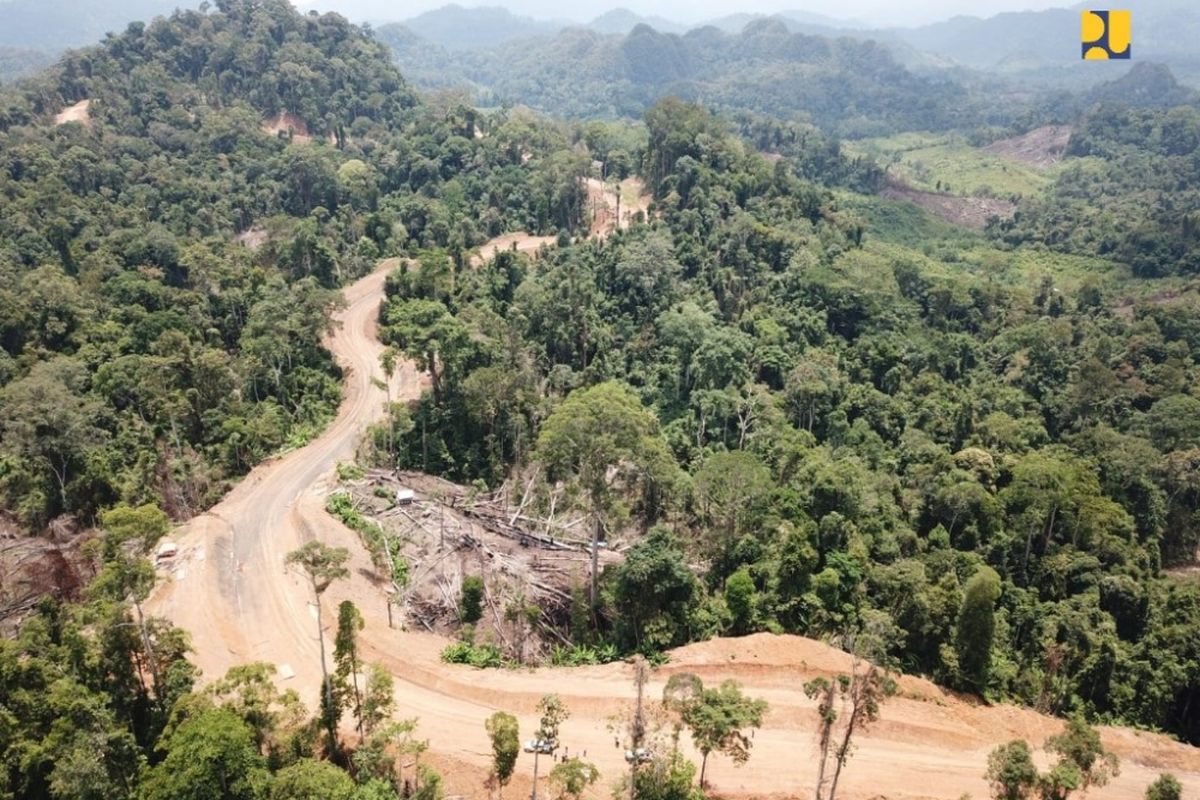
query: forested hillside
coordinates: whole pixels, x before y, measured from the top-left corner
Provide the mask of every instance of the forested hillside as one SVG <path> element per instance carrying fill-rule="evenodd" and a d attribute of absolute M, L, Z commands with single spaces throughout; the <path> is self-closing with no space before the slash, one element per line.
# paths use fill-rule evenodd
<path fill-rule="evenodd" d="M 584 165 L 553 126 L 497 118 L 492 137 L 477 139 L 471 110 L 422 110 L 378 45 L 336 16 L 300 17 L 284 2 L 223 2 L 214 13 L 185 12 L 145 27 L 137 24 L 99 47 L 71 54 L 60 67 L 0 99 L 0 182 L 6 201 L 0 234 L 0 505 L 32 530 L 64 512 L 88 522 L 98 510 L 119 502 L 160 502 L 174 517 L 186 517 L 212 502 L 235 476 L 268 455 L 317 431 L 338 400 L 337 370 L 318 345 L 340 282 L 368 271 L 382 254 L 419 246 L 461 251 L 513 226 L 553 232 L 578 222 L 580 200 L 569 200 Z M 48 124 L 62 106 L 89 101 L 83 122 Z"/>
<path fill-rule="evenodd" d="M 447 263 L 491 235 L 513 228 L 552 232 L 580 225 L 585 156 L 571 152 L 568 129 L 520 115 L 492 117 L 484 139 L 472 109 L 421 106 L 377 43 L 338 16 L 301 16 L 284 0 L 222 0 L 209 12 L 183 12 L 148 25 L 135 24 L 0 98 L 0 408 L 0 516 L 5 538 L 2 592 L 6 631 L 19 624 L 20 634 L 0 640 L 0 797 L 168 800 L 185 797 L 389 799 L 441 797 L 438 773 L 398 758 L 418 758 L 426 746 L 411 720 L 395 722 L 390 673 L 354 661 L 318 717 L 305 708 L 298 691 L 275 688 L 275 665 L 247 663 L 197 689 L 188 633 L 142 611 L 157 577 L 148 559 L 172 523 L 202 510 L 255 462 L 320 431 L 339 399 L 339 373 L 321 344 L 342 283 L 362 274 L 388 253 L 439 249 Z M 7 605 L 26 587 L 10 536 L 17 527 L 37 536 L 49 524 L 73 563 L 56 554 L 36 577 L 46 595 L 32 607 Z M 361 735 L 354 766 L 333 732 L 350 703 L 352 679 Z M 338 652 L 354 635 L 350 615 Z"/>
<path fill-rule="evenodd" d="M 1080 159 L 1060 175 L 1049 192 L 1017 213 L 1013 220 L 993 225 L 995 236 L 1009 244 L 1040 243 L 1061 251 L 1102 256 L 1128 264 L 1135 274 L 1142 277 L 1200 274 L 1200 110 L 1193 104 L 1164 109 L 1142 109 L 1118 102 L 1114 91 L 1109 101 L 1086 112 L 1072 136 L 1066 153 Z M 1124 96 L 1136 102 L 1139 95 L 1127 91 Z"/>
<path fill-rule="evenodd" d="M 298 13 L 286 0 L 236 0 L 126 28 L 0 95 L 0 523 L 6 537 L 70 542 L 76 583 L 23 604 L 0 645 L 0 798 L 439 799 L 441 779 L 419 759 L 428 746 L 412 719 L 393 721 L 392 671 L 362 664 L 363 617 L 350 600 L 322 618 L 322 594 L 335 582 L 386 610 L 386 645 L 375 653 L 406 666 L 406 643 L 393 624 L 425 622 L 403 592 L 416 570 L 454 564 L 456 584 L 437 585 L 461 636 L 442 658 L 505 664 L 503 647 L 523 649 L 527 626 L 581 661 L 672 658 L 670 650 L 719 635 L 791 633 L 841 644 L 882 667 L 926 677 L 985 702 L 1015 701 L 1074 721 L 1071 729 L 1099 759 L 1104 749 L 1084 720 L 1157 729 L 1200 745 L 1200 127 L 1194 96 L 1153 66 L 1061 104 L 1025 97 L 1009 106 L 972 86 L 916 76 L 878 44 L 790 33 L 772 19 L 729 35 L 714 28 L 664 35 L 639 25 L 626 36 L 576 30 L 457 57 L 439 54 L 497 108 L 485 113 L 450 93 L 421 98 L 391 61 L 442 70 L 404 28 L 373 35 L 340 16 Z M 341 288 L 386 260 L 394 264 L 378 316 L 382 375 L 405 357 L 426 375 L 393 403 L 391 383 L 353 464 L 337 474 L 362 478 L 366 466 L 421 471 L 460 484 L 456 514 L 502 504 L 500 525 L 543 521 L 554 570 L 551 518 L 572 515 L 582 566 L 547 589 L 560 603 L 542 609 L 522 596 L 498 607 L 465 552 L 475 539 L 446 542 L 445 522 L 410 564 L 349 495 L 321 483 L 286 484 L 274 515 L 312 526 L 302 495 L 361 535 L 371 558 L 323 543 L 310 526 L 300 549 L 267 557 L 271 520 L 238 529 L 276 579 L 268 606 L 229 532 L 192 538 L 210 549 L 167 566 L 192 609 L 238 609 L 229 636 L 255 656 L 264 627 L 298 638 L 323 683 L 279 689 L 292 665 L 240 664 L 224 676 L 197 675 L 187 633 L 146 612 L 158 575 L 147 560 L 173 523 L 197 515 L 258 462 L 313 438 L 332 417 L 342 394 L 339 369 L 324 346 Z M 1062 163 L 1027 180 L 1013 218 L 970 232 L 875 193 L 897 176 L 833 137 L 951 131 L 959 152 L 1051 121 L 1072 127 Z M 636 797 L 703 800 L 679 733 L 690 726 L 698 752 L 746 759 L 766 703 L 743 696 L 736 683 L 663 695 L 664 726 L 675 725 L 674 747 L 630 760 Z M 869 667 L 805 688 L 812 702 L 796 718 L 825 720 L 838 685 L 868 692 L 876 715 L 891 679 Z M 521 741 L 515 717 L 492 716 L 489 793 L 511 778 Z M 519 696 L 540 753 L 566 717 L 558 697 Z M 1093 778 L 1058 768 L 1013 779 L 1062 800 Z M 565 756 L 555 768 L 564 795 L 579 798 L 596 768 Z M 609 197 L 647 190 L 635 214 L 593 227 Z M 469 717 L 437 673 L 424 712 Z M 540 234 L 539 248 L 475 252 L 506 233 Z M 523 641 L 490 641 L 475 627 L 485 608 Z M 587 121 L 557 121 L 505 107 L 511 99 Z M 366 491 L 434 534 L 377 483 Z M 186 580 L 186 566 L 220 572 L 217 588 Z M 471 700 L 488 704 L 486 677 L 470 685 Z M 357 436 L 360 420 L 338 416 L 342 436 Z"/>
<path fill-rule="evenodd" d="M 831 39 L 789 32 L 780 20 L 764 19 L 751 22 L 738 34 L 730 34 L 709 26 L 680 35 L 664 33 L 640 24 L 627 35 L 606 35 L 582 28 L 567 29 L 554 36 L 521 40 L 475 51 L 449 54 L 400 26 L 382 26 L 376 33 L 392 50 L 401 69 L 419 85 L 442 87 L 459 83 L 476 89 L 480 105 L 523 104 L 546 111 L 576 117 L 601 115 L 637 117 L 659 97 L 676 96 L 719 108 L 747 110 L 789 118 L 806 117 L 825 128 L 849 135 L 871 135 L 894 129 L 941 129 L 1004 116 L 1007 110 L 971 99 L 957 83 L 914 76 L 877 42 L 845 38 Z"/>
<path fill-rule="evenodd" d="M 1021 250 L 1007 253 L 913 217 L 895 234 L 877 204 L 839 201 L 827 188 L 797 179 L 789 159 L 769 165 L 701 109 L 669 101 L 650 110 L 642 172 L 655 191 L 659 221 L 606 241 L 560 248 L 532 267 L 507 254 L 450 288 L 400 281 L 385 315 L 385 338 L 441 370 L 419 409 L 394 420 L 404 466 L 497 484 L 515 466 L 579 486 L 576 501 L 595 516 L 605 539 L 647 531 L 621 564 L 604 572 L 595 625 L 571 628 L 577 641 L 612 642 L 622 649 L 652 652 L 711 635 L 780 630 L 818 637 L 860 627 L 874 632 L 892 662 L 968 691 L 1015 698 L 1044 709 L 1163 727 L 1196 742 L 1198 586 L 1163 577 L 1162 567 L 1192 561 L 1199 541 L 1193 475 L 1200 444 L 1194 297 L 1116 312 L 1104 262 L 1092 262 L 1092 276 L 1058 281 L 1049 260 Z M 1100 149 L 1105 129 L 1083 128 L 1071 147 Z M 814 180 L 852 168 L 842 157 Z M 1106 230 L 1104 223 L 1085 217 L 1076 230 Z M 706 565 L 698 579 L 684 566 L 698 558 Z M 585 443 L 616 436 L 612 451 Z M 1159 241 L 1179 242 L 1178 231 L 1158 231 Z M 1161 137 L 1129 131 L 1151 148 Z M 657 575 L 649 594 L 641 575 Z"/>

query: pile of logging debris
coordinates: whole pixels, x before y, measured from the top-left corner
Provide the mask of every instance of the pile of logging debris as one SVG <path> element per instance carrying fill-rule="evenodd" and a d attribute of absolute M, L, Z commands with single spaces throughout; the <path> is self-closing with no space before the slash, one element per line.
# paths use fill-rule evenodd
<path fill-rule="evenodd" d="M 573 594 L 587 584 L 590 554 L 584 517 L 540 519 L 531 515 L 528 502 L 510 503 L 507 491 L 486 493 L 421 473 L 366 470 L 360 479 L 342 481 L 342 490 L 349 491 L 355 509 L 383 529 L 393 555 L 407 561 L 409 581 L 394 601 L 407 625 L 454 636 L 462 630 L 460 602 L 464 577 L 479 576 L 484 582 L 484 616 L 475 626 L 475 641 L 497 644 L 509 657 L 522 661 L 536 661 L 552 643 L 567 643 L 561 632 L 568 623 Z M 621 560 L 616 552 L 601 551 L 601 565 Z"/>

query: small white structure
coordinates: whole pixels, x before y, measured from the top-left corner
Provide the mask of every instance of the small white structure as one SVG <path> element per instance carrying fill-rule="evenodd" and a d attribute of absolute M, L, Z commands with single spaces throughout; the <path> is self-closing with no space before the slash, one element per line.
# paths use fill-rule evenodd
<path fill-rule="evenodd" d="M 163 541 L 156 550 L 156 560 L 171 560 L 178 554 L 178 547 L 175 543 L 168 541 Z"/>
<path fill-rule="evenodd" d="M 405 488 L 401 488 L 396 491 L 395 498 L 395 503 L 398 505 L 411 505 L 415 500 L 415 492 L 411 489 Z"/>

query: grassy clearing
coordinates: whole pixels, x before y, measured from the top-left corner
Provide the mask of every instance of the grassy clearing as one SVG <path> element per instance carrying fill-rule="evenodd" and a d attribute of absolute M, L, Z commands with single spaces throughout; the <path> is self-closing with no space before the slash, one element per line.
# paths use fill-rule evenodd
<path fill-rule="evenodd" d="M 901 259 L 916 263 L 927 275 L 944 277 L 967 276 L 1016 287 L 1037 287 L 1047 275 L 1061 291 L 1072 292 L 1090 282 L 1117 295 L 1131 297 L 1176 288 L 1170 280 L 1148 282 L 1134 280 L 1127 266 L 1107 259 L 1067 254 L 1039 248 L 997 249 L 987 235 L 947 223 L 911 203 L 877 197 L 842 193 L 837 196 L 840 208 L 855 211 L 868 221 L 863 250 L 839 258 L 837 268 L 865 285 L 884 279 L 874 273 L 890 273 L 890 266 Z"/>
<path fill-rule="evenodd" d="M 961 135 L 910 132 L 888 137 L 843 142 L 844 146 L 850 153 L 870 156 L 889 168 L 890 172 L 915 188 L 927 191 L 944 191 L 961 196 L 1026 197 L 1037 193 L 1053 180 L 1056 168 L 1041 170 L 969 145 Z"/>

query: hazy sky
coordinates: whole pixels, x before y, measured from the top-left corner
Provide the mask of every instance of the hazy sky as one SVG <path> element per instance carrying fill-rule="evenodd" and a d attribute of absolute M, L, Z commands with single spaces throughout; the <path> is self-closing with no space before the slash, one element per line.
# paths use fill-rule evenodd
<path fill-rule="evenodd" d="M 1069 6 L 1074 3 L 1056 0 L 751 0 L 735 3 L 724 0 L 577 0 L 569 4 L 556 0 L 485 0 L 477 2 L 458 0 L 462 6 L 503 5 L 516 13 L 545 18 L 565 18 L 584 21 L 614 7 L 626 7 L 645 15 L 655 14 L 683 22 L 697 22 L 736 12 L 772 13 L 787 10 L 804 10 L 844 19 L 853 18 L 879 25 L 919 24 L 947 18 L 959 14 L 986 16 L 1001 12 Z M 352 16 L 362 13 L 359 9 L 370 9 L 377 19 L 402 19 L 446 4 L 450 0 L 295 0 L 297 5 L 325 10 L 342 10 Z"/>

